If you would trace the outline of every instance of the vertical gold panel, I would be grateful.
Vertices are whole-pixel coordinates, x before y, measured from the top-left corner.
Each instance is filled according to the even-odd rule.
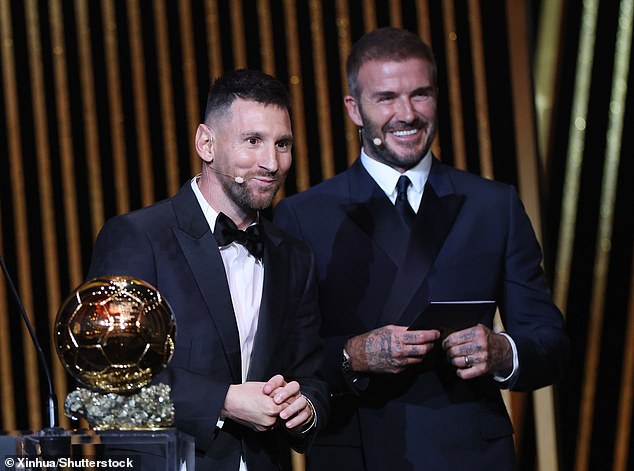
[[[304,471],[306,468],[305,455],[294,451],[295,450],[291,450],[291,467],[292,471]]]
[[[221,43],[219,19],[218,15],[217,0],[205,0],[205,9],[207,33],[207,43],[210,78],[211,79],[218,77],[222,74],[223,67]]]
[[[169,51],[168,26],[164,0],[154,0],[154,17],[156,32],[159,77],[160,105],[163,126],[162,131],[165,160],[166,176],[168,193],[173,196],[180,188],[178,158],[178,152],[176,134],[176,125],[173,110],[172,74]]]
[[[332,142],[331,114],[328,90],[328,77],[323,24],[323,20],[320,0],[310,0],[310,19],[312,39],[313,61],[315,73],[315,81],[317,108],[318,129],[319,135],[322,176],[323,180],[334,176],[334,158]]]
[[[343,94],[348,94],[346,67],[346,61],[351,49],[350,18],[347,0],[336,0],[336,8],[338,39],[338,43],[340,66],[341,82]],[[343,115],[345,130],[345,138],[347,161],[349,166],[358,158],[360,150],[357,129],[353,122],[348,118],[341,98],[340,105]]]
[[[2,428],[6,431],[16,430],[15,401],[14,383],[11,350],[11,340],[9,318],[9,310],[7,301],[9,292],[5,289],[6,283],[2,282],[0,285],[0,407],[2,411]],[[5,253],[5,249],[2,238],[3,228],[3,223],[2,214],[0,211],[0,253]],[[1,27],[2,22],[0,19],[0,38],[4,38]],[[3,14],[0,5],[0,17]]]
[[[425,43],[432,46],[431,35],[430,15],[429,13],[428,0],[416,0],[416,4],[417,18],[418,25],[417,25],[419,34]]]
[[[403,27],[403,19],[401,9],[400,0],[389,0],[390,24],[391,26],[401,28]]]
[[[64,192],[63,196],[64,216],[64,228],[66,232],[66,245],[68,249],[68,261],[67,265],[70,275],[70,285],[77,286],[83,279],[80,249],[79,226],[75,182],[73,142],[69,89],[69,82],[67,74],[66,49],[64,38],[64,27],[61,4],[59,0],[51,0],[50,7],[51,44],[53,52],[53,63],[56,116],[59,132],[62,187]]]
[[[557,70],[558,70],[559,52],[562,48],[561,39],[563,23],[565,0],[551,0],[542,3],[539,18],[539,34],[537,40],[534,71],[535,81],[535,100],[538,136],[539,152],[542,162],[542,168],[548,169],[548,145],[551,135],[551,121],[555,97]]]
[[[258,0],[257,5],[258,19],[260,42],[260,50],[262,61],[262,70],[266,73],[275,76],[275,60],[274,45],[272,31],[273,31],[272,20],[270,10],[270,0]]]
[[[87,0],[75,0],[75,15],[77,27],[80,82],[82,95],[82,112],[85,140],[85,161],[88,174],[90,195],[89,200],[91,211],[91,224],[93,237],[95,237],[104,220],[103,191],[100,175],[100,167],[101,159],[98,135],[98,129],[97,108],[95,95],[91,40],[88,11]]]
[[[484,48],[483,43],[481,18],[479,4],[479,0],[469,0],[469,23],[471,35],[473,73],[474,75],[474,87],[477,131],[480,159],[481,175],[492,180],[494,176],[493,163],[491,149],[491,139],[489,123],[489,118],[488,99],[486,85],[487,81],[484,60]]]
[[[629,445],[631,437],[633,421],[634,385],[634,270],[630,275],[629,300],[628,304],[625,337],[625,346],[623,354],[623,366],[621,378],[621,387],[617,417],[617,422],[616,437],[614,447],[614,460],[613,471],[627,471],[628,457],[631,450]],[[630,265],[634,268],[634,255]]]
[[[133,102],[135,113],[135,133],[137,140],[139,175],[139,185],[141,193],[141,203],[144,207],[155,201],[154,190],[154,174],[152,164],[152,157],[151,140],[148,123],[149,109],[146,94],[145,54],[142,37],[141,14],[139,0],[127,0],[128,24],[128,35],[130,46],[133,96]]]
[[[260,43],[260,51],[262,63],[262,70],[270,75],[275,76],[275,56],[273,36],[272,32],[273,26],[270,9],[270,0],[258,0],[257,4],[258,20]],[[274,206],[278,201],[285,197],[285,190],[283,184],[275,196],[273,204]]]
[[[309,175],[308,152],[306,141],[306,127],[304,115],[304,102],[303,97],[300,53],[298,40],[299,36],[297,25],[297,18],[294,0],[284,0],[284,12],[288,61],[289,85],[291,97],[293,113],[292,117],[294,137],[294,152],[293,152],[295,163],[297,190],[302,191],[308,188],[310,183]]]
[[[189,2],[182,1],[178,3],[181,35],[181,48],[183,60],[183,67],[182,71],[183,77],[185,100],[185,106],[187,118],[187,130],[186,137],[190,160],[191,176],[200,173],[201,166],[201,162],[193,146],[195,134],[201,113],[198,96],[198,89],[197,70],[194,39],[193,35],[194,27],[193,27],[191,6]]]
[[[20,135],[18,127],[19,120],[17,98],[16,79],[12,72],[15,70],[15,62],[13,32],[11,25],[11,10],[8,2],[0,2],[0,61],[2,61],[2,90],[4,95],[7,133],[7,142],[9,149],[9,158],[21,161],[22,157],[20,150]],[[9,307],[7,303],[7,291],[4,283],[0,283],[0,396],[2,407],[2,427],[6,430],[15,430],[16,426],[15,413],[15,397],[14,390],[15,386],[12,365],[15,360],[11,357],[11,333],[9,329]],[[3,231],[3,223],[2,212],[0,207],[0,250],[5,253],[2,237]]]
[[[127,159],[126,152],[124,115],[122,106],[121,77],[119,65],[117,26],[113,0],[102,0],[102,4],[104,39],[104,47],[106,66],[108,101],[110,109],[110,131],[112,138],[112,150],[114,181],[118,213],[123,213],[130,210],[128,173],[126,163]]]
[[[374,0],[363,0],[363,7],[362,5],[363,13],[363,19],[364,27],[366,32],[371,31],[377,28],[377,24],[376,9],[375,5]]]
[[[15,64],[13,32],[11,25],[11,10],[8,2],[0,2],[0,59],[2,63],[2,81],[5,106],[6,122],[9,152],[9,158],[21,161],[22,157],[20,150],[20,136],[18,126],[19,121],[16,80],[12,72],[15,70]],[[7,291],[4,283],[0,283],[0,395],[2,407],[2,427],[6,430],[16,430],[14,382],[13,369],[12,365],[14,361],[11,355],[11,336],[9,328],[9,307],[7,303]],[[2,237],[4,220],[0,211],[0,250],[5,253]]]
[[[244,68],[248,67],[247,60],[244,25],[243,22],[244,14],[241,0],[234,0],[229,3],[231,26],[231,32],[234,61],[234,69]]]
[[[419,34],[425,43],[432,47],[430,16],[429,9],[428,0],[416,0],[417,26]],[[441,131],[439,128],[432,144],[432,153],[440,159],[442,157],[439,136]]]
[[[536,136],[533,103],[531,93],[532,87],[530,62],[528,54],[526,23],[524,0],[506,0],[506,13],[508,24],[509,38],[509,52],[511,83],[511,89],[513,104],[513,116],[516,144],[516,159],[518,166],[518,183],[519,191],[538,238],[542,239],[539,196],[539,182],[537,149],[535,144]]]
[[[567,300],[569,293],[569,283],[576,224],[576,211],[579,194],[579,188],[583,155],[588,107],[590,85],[592,70],[598,6],[599,2],[595,0],[586,0],[583,5],[573,97],[573,102],[569,132],[565,174],[563,191],[561,216],[558,241],[554,288],[553,293],[556,304],[566,315]]]
[[[43,249],[44,256],[43,267],[45,274],[49,325],[53,327],[58,307],[61,305],[61,292],[59,276],[59,261],[57,252],[56,219],[53,204],[53,197],[50,150],[51,146],[48,129],[45,94],[45,81],[42,63],[42,55],[40,31],[40,21],[36,1],[28,0],[25,11],[27,22],[27,38],[29,50],[29,62],[32,92],[34,127],[39,130],[35,135],[36,165],[38,176],[38,187]],[[52,357],[52,378],[56,387],[56,396],[63,399],[66,395],[66,377],[63,367],[56,357]],[[53,328],[49,329],[51,343],[53,341]],[[68,421],[63,417],[61,425],[67,425]]]
[[[621,0],[616,38],[616,46],[606,141],[606,153],[602,177],[599,219],[595,252],[589,324],[585,351],[584,374],[580,411],[581,425],[578,442],[576,469],[582,471],[589,468],[588,461],[596,402],[596,391],[600,361],[604,311],[606,299],[608,275],[612,241],[614,208],[623,130],[632,36],[633,0]]]
[[[23,157],[20,133],[20,108],[17,100],[18,92],[16,77],[12,73],[15,69],[14,42],[11,20],[11,15],[8,2],[1,2],[0,18],[2,31],[2,63],[4,99],[5,101],[9,155],[9,167],[14,218],[12,224],[15,237],[15,254],[17,262],[17,286],[27,314],[33,323],[33,295],[31,279],[30,256],[30,251],[28,243],[29,233],[27,220],[26,193],[24,178]],[[28,419],[30,428],[37,429],[41,427],[42,419],[39,407],[40,402],[39,389],[39,375],[26,375],[26,404],[28,408]],[[24,361],[24,370],[29,371],[38,371],[38,367],[35,350],[29,337],[28,331],[24,325],[22,331],[22,338]],[[12,394],[7,394],[10,399]]]
[[[568,142],[568,151],[565,172],[555,274],[554,298],[561,310],[565,313],[569,294],[570,274],[576,226],[577,208],[583,156],[590,85],[592,71],[598,9],[599,2],[595,0],[587,0],[583,4],[577,61],[573,94],[573,102]],[[592,404],[584,404],[580,412],[575,465],[576,471],[585,471],[588,467],[588,459],[591,434]]]
[[[454,155],[454,167],[461,169],[467,169],[466,152],[464,139],[463,124],[464,123],[462,101],[460,90],[460,76],[457,41],[458,39],[456,30],[455,19],[455,14],[453,0],[443,0],[443,24],[445,35],[447,58],[447,74],[449,97],[449,103],[451,103],[451,121]]]
[[[538,238],[542,238],[539,190],[538,158],[536,144],[536,135],[533,102],[531,94],[531,71],[528,53],[525,8],[523,0],[506,0],[506,8],[509,36],[509,52],[515,135],[516,141],[516,160],[518,164],[518,184],[520,195]],[[537,456],[540,469],[558,470],[554,402],[552,387],[547,387],[534,392],[533,397],[535,416]]]

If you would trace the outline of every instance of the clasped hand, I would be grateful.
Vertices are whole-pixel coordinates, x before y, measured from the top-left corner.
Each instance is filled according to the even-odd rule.
[[[383,373],[401,373],[409,366],[421,363],[440,337],[439,330],[425,330],[409,331],[405,326],[388,325],[349,339],[344,347],[350,357],[353,371],[358,372]],[[471,328],[452,333],[443,340],[442,345],[450,362],[457,367],[457,374],[460,378],[469,379],[491,373],[506,376],[512,371],[512,350],[508,341],[503,335],[497,334],[481,323]]]
[[[222,418],[229,418],[256,431],[265,431],[270,430],[282,423],[288,430],[299,431],[312,422],[313,413],[312,408],[305,397],[301,393],[299,383],[295,381],[287,382],[282,375],[275,375],[265,383],[252,381],[239,384],[230,385],[222,413]]]

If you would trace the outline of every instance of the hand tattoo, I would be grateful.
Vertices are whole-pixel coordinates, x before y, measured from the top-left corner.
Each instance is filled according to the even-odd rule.
[[[365,350],[369,364],[376,364],[396,367],[400,366],[392,354],[393,352],[392,335],[388,332],[381,332],[377,335],[372,335],[368,336],[365,346]],[[394,351],[402,351],[402,346],[398,341],[394,347]]]

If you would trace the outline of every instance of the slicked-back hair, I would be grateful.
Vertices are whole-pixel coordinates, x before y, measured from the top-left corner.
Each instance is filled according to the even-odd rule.
[[[213,118],[226,114],[233,103],[237,99],[252,101],[265,105],[271,105],[286,109],[290,114],[290,100],[288,92],[284,85],[277,79],[263,72],[249,69],[239,69],[228,73],[214,80],[209,90],[203,121],[208,124]]]
[[[350,95],[358,100],[361,92],[357,80],[359,71],[362,65],[373,60],[401,62],[411,59],[416,58],[426,61],[431,65],[432,81],[433,86],[437,86],[437,66],[432,49],[415,34],[407,30],[391,27],[383,27],[365,34],[354,44],[347,60],[346,67],[347,78]]]

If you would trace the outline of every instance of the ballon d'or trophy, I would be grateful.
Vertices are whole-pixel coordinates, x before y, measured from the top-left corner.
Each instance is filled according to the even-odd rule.
[[[170,387],[164,384],[150,384],[153,377],[166,367],[174,351],[176,328],[174,315],[168,303],[154,287],[141,280],[125,276],[108,276],[90,280],[82,284],[61,306],[55,324],[55,342],[58,355],[66,370],[81,386],[67,396],[65,403],[65,414],[73,419],[85,418],[94,430],[155,430],[172,427],[174,423],[174,407],[170,397]]]

